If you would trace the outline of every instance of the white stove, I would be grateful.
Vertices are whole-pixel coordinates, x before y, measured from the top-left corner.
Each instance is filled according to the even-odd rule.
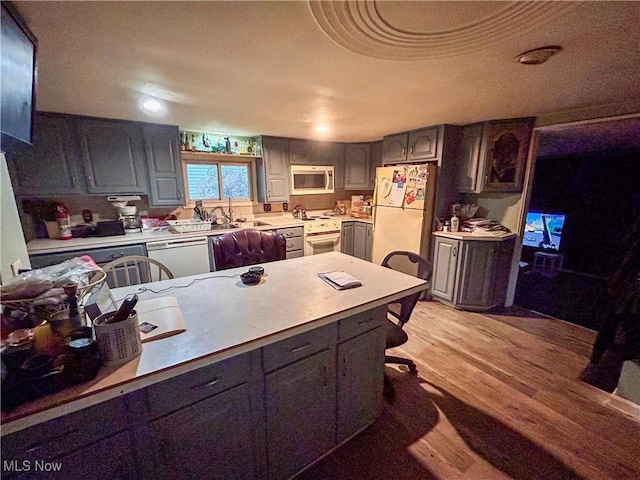
[[[313,216],[304,220],[304,255],[310,255],[341,250],[341,219],[321,216]]]

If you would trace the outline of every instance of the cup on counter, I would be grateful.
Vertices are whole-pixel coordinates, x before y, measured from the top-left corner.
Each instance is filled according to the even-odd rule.
[[[104,365],[109,366],[114,366],[124,364],[138,357],[142,352],[142,346],[137,314],[135,309],[125,320],[113,323],[108,322],[115,316],[116,311],[109,312],[99,316],[94,321],[94,329],[96,341],[98,345],[98,349],[102,358]]]

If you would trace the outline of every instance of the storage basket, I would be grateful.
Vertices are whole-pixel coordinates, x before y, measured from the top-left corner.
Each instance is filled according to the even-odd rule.
[[[109,366],[114,366],[124,364],[138,357],[142,352],[142,346],[137,314],[134,310],[126,320],[114,323],[103,323],[115,315],[117,311],[113,311],[108,313],[101,315],[94,320],[94,328],[96,340],[104,365]]]

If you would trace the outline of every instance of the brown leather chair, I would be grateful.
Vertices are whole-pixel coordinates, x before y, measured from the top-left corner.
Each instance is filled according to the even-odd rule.
[[[250,229],[242,229],[215,237],[212,241],[212,246],[215,271],[286,259],[286,240],[283,235],[273,232]]]

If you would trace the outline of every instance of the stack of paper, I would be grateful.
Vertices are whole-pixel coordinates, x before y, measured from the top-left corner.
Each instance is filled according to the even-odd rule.
[[[324,280],[327,283],[336,289],[341,290],[358,287],[362,285],[362,283],[354,277],[347,273],[343,271],[332,271],[334,272],[318,273],[318,276]]]

